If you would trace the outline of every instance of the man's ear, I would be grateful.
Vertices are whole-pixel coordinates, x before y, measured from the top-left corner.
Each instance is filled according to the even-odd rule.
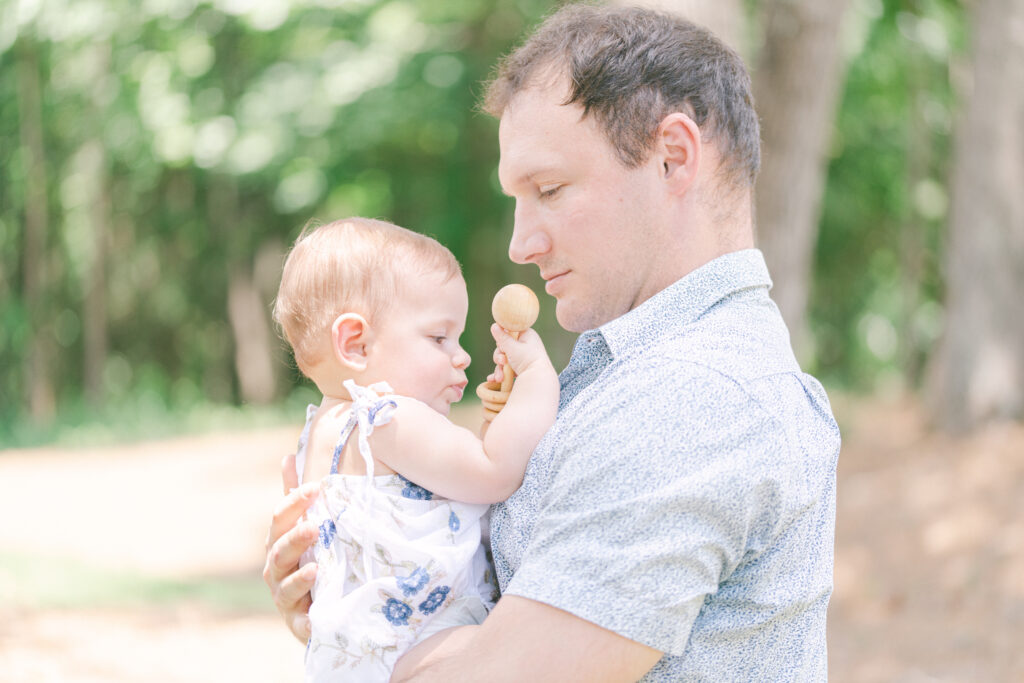
[[[682,194],[690,187],[696,178],[702,160],[702,146],[700,129],[690,117],[680,112],[675,112],[665,117],[661,122],[656,133],[657,152],[660,156],[662,163],[662,172],[673,193]]]
[[[337,317],[332,325],[332,350],[336,358],[341,365],[355,371],[362,371],[366,369],[370,344],[372,340],[372,331],[368,323],[361,315],[354,313],[346,313]]]

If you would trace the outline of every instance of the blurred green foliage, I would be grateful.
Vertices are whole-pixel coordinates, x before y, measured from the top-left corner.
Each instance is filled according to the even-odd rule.
[[[506,258],[513,206],[498,192],[496,123],[473,109],[492,65],[553,5],[541,0],[277,0],[253,3],[246,0],[41,0],[3,5],[0,15],[0,444],[32,443],[54,438],[56,425],[83,431],[93,421],[149,433],[166,415],[216,414],[214,407],[244,403],[233,360],[237,339],[227,313],[229,281],[238,272],[252,278],[269,310],[284,252],[307,221],[373,215],[433,235],[452,249],[466,270],[472,303],[464,344],[475,359],[471,383],[487,374],[492,343],[487,332],[491,295],[508,280],[539,286],[535,269],[511,265]],[[815,371],[833,382],[870,390],[880,378],[898,376],[914,382],[941,321],[940,231],[945,219],[951,124],[955,111],[950,71],[964,48],[963,11],[953,0],[856,0],[845,37],[849,70],[836,128],[817,253],[811,322],[817,338]],[[31,263],[24,247],[32,152],[25,129],[38,122],[45,148],[47,229],[42,255]],[[48,361],[55,391],[56,421],[29,417],[25,368],[34,324],[55,349]],[[99,393],[86,391],[86,289],[98,269],[103,277],[105,343]],[[312,396],[277,342],[278,396],[288,411]],[[573,339],[556,327],[547,301],[540,326],[557,364],[565,361]],[[41,96],[40,121],[27,121],[24,92],[34,78]],[[41,298],[30,312],[23,297],[28,274],[43,277]]]
[[[951,137],[957,106],[954,95],[954,71],[966,58],[964,10],[959,3],[946,0],[917,0],[913,2],[856,1],[845,34],[849,60],[844,93],[837,115],[815,261],[815,283],[811,293],[810,316],[815,335],[817,371],[829,382],[864,392],[896,386],[918,387],[926,358],[941,332],[943,243],[949,200]]]

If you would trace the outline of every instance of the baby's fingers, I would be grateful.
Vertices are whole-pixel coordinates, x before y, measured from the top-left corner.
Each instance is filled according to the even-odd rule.
[[[491,330],[499,350],[495,352],[496,362],[500,358],[501,362],[495,364],[504,365],[513,369],[518,373],[522,372],[536,360],[544,355],[543,345],[537,333],[531,329],[521,331],[518,340],[495,323]]]

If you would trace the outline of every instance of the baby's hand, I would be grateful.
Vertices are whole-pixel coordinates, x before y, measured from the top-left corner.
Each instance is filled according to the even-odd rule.
[[[538,363],[551,364],[539,335],[532,328],[521,332],[518,340],[515,339],[496,323],[491,325],[491,331],[498,347],[493,356],[497,367],[492,379],[499,382],[503,379],[502,365],[508,364],[518,375],[522,375],[531,367]]]

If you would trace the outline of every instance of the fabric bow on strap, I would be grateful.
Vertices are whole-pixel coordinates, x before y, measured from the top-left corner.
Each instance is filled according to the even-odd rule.
[[[379,382],[367,387],[361,387],[352,380],[345,380],[343,384],[351,396],[353,403],[348,422],[342,430],[342,436],[333,456],[330,473],[336,473],[338,464],[344,445],[354,428],[358,425],[358,449],[366,467],[366,476],[371,483],[374,475],[374,461],[367,438],[373,433],[374,426],[389,423],[398,405],[393,399],[381,396],[393,391],[386,382]]]
[[[381,396],[392,392],[391,387],[385,382],[379,382],[367,387],[361,387],[352,380],[346,380],[342,383],[351,396],[353,403],[349,419],[342,432],[342,436],[333,457],[331,472],[335,474],[342,450],[353,429],[358,426],[357,444],[359,452],[364,462],[366,471],[364,479],[362,495],[362,514],[372,514],[372,509],[369,501],[370,491],[374,486],[374,461],[367,438],[372,434],[375,425],[387,424],[391,419],[397,407],[396,400]],[[374,538],[372,531],[373,524],[368,521],[363,526],[363,566],[366,581],[372,578],[372,558]]]

